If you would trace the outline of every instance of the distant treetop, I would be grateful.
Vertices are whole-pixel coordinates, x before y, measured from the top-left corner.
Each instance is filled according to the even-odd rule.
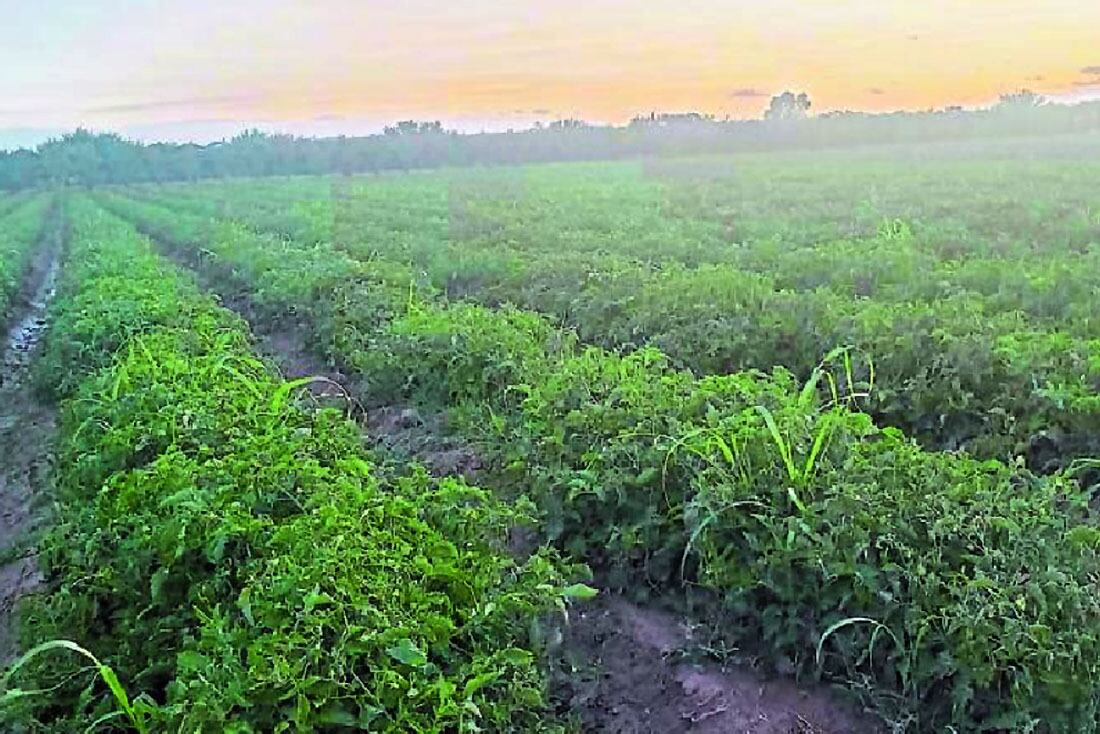
[[[578,119],[563,119],[528,130],[503,133],[462,134],[445,130],[440,121],[403,120],[385,128],[382,134],[361,137],[305,138],[247,130],[229,140],[208,145],[159,143],[148,145],[126,140],[114,133],[95,134],[82,128],[29,150],[0,153],[0,189],[10,190],[61,185],[94,186],[108,184],[303,174],[349,174],[446,166],[499,165],[555,161],[614,159],[647,156],[729,153],[861,144],[921,142],[1029,135],[1100,132],[1100,102],[1074,105],[1056,105],[1028,89],[1003,95],[995,106],[980,111],[953,107],[923,112],[860,113],[846,111],[810,116],[812,104],[808,94],[786,91],[772,98],[764,120],[720,120],[702,112],[653,112],[635,117],[625,126],[594,125]]]
[[[765,120],[790,120],[807,118],[812,104],[807,94],[803,92],[796,95],[790,91],[786,91],[772,98],[769,107],[765,113]]]

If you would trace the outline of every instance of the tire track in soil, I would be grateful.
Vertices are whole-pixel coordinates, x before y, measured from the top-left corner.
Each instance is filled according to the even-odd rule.
[[[19,599],[36,591],[43,582],[31,544],[40,523],[40,503],[50,467],[50,454],[56,422],[56,407],[40,398],[30,383],[30,370],[47,327],[45,310],[53,297],[59,268],[63,236],[60,214],[54,208],[21,293],[16,299],[12,317],[8,320],[0,371],[0,670],[16,656],[17,648],[14,608]]]
[[[564,715],[578,718],[586,732],[629,734],[879,734],[883,727],[825,688],[799,686],[787,679],[768,680],[746,666],[723,666],[716,662],[690,663],[685,658],[698,649],[683,618],[607,592],[594,601],[575,607],[563,637],[562,664],[573,668],[573,675],[556,677],[554,695]],[[367,394],[358,382],[326,362],[313,346],[309,326],[287,319],[277,323],[261,314],[245,291],[225,288],[208,263],[143,231],[163,255],[194,275],[199,285],[249,324],[259,352],[276,365],[286,379],[315,376],[323,379],[309,387],[317,404],[346,409],[364,430],[368,443],[396,462],[419,461],[436,476],[459,475],[476,482],[481,463],[475,450],[447,432],[443,415],[423,416],[414,407],[390,406],[366,411],[356,397]]]

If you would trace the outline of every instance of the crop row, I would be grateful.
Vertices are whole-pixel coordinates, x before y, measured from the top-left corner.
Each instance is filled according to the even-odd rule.
[[[839,346],[851,348],[858,378],[875,386],[859,403],[879,424],[897,427],[934,449],[965,448],[977,456],[1009,460],[1023,455],[1033,469],[1048,472],[1068,465],[1073,459],[1099,454],[1100,413],[1090,396],[1100,384],[1100,337],[1067,333],[1060,318],[1046,324],[978,295],[964,293],[938,300],[899,302],[850,298],[828,290],[797,291],[777,289],[771,278],[730,265],[668,266],[657,270],[629,265],[601,270],[568,252],[535,261],[541,274],[533,280],[524,275],[510,279],[510,264],[522,256],[475,249],[466,254],[459,247],[442,253],[452,274],[458,273],[483,304],[517,303],[571,325],[583,342],[608,349],[659,348],[677,364],[700,374],[722,374],[781,365],[807,380],[825,354]],[[391,279],[417,280],[428,293],[438,291],[438,278],[420,276],[414,261],[358,250],[345,242],[283,241],[278,235],[251,234],[239,227],[241,237],[256,237],[269,244],[261,249],[272,254],[289,248],[350,271],[349,256],[371,270],[385,269]],[[208,217],[186,213],[155,203],[109,194],[111,205],[172,237],[200,244],[222,225]],[[1041,288],[1087,305],[1095,303],[1092,286],[1067,296],[1059,278],[1049,277]],[[1091,332],[1100,321],[1084,313],[1075,321]],[[887,234],[904,250],[906,236]]]
[[[702,263],[719,254],[728,259],[732,242],[744,247],[776,242],[794,248],[847,239],[875,237],[883,221],[903,220],[912,224],[920,248],[944,261],[979,256],[1005,258],[1031,253],[1070,250],[1096,242],[1100,232],[1094,185],[1098,165],[1090,159],[1071,160],[1020,144],[1015,157],[990,158],[986,150],[953,150],[953,159],[932,157],[926,148],[914,159],[912,149],[862,155],[850,149],[831,154],[706,157],[627,163],[547,165],[395,175],[237,180],[133,189],[137,191],[164,191],[178,201],[217,201],[222,215],[248,215],[270,210],[272,226],[302,227],[301,213],[330,207],[326,226],[336,226],[351,209],[369,211],[375,227],[387,226],[398,232],[442,218],[450,236],[469,241],[489,236],[495,246],[516,245],[524,248],[562,249],[574,244],[587,251],[616,252],[642,258],[695,253]],[[405,219],[413,209],[420,216]]]
[[[5,216],[10,213],[29,200],[37,198],[36,194],[25,192],[21,193],[0,195],[0,216]]]
[[[0,215],[0,323],[5,322],[14,298],[21,288],[29,268],[42,232],[49,203],[48,197],[40,196],[29,201],[19,203],[4,215]]]
[[[410,272],[394,262],[356,260],[334,249],[259,234],[238,224],[183,217],[160,207],[108,196],[109,204],[197,263],[221,289],[252,293],[262,319],[294,319],[314,329],[318,347],[359,374],[373,400],[411,400],[449,408],[455,426],[483,447],[487,482],[498,492],[532,499],[546,540],[598,569],[611,587],[703,593],[698,611],[737,642],[756,640],[765,659],[859,686],[885,716],[925,731],[1028,728],[1041,721],[1051,730],[1093,730],[1100,702],[1100,603],[1093,592],[1100,538],[1087,496],[1073,478],[1058,474],[1040,479],[1019,468],[923,450],[895,429],[878,430],[863,413],[850,411],[859,380],[831,385],[821,370],[802,383],[784,369],[695,378],[653,348],[626,355],[579,345],[574,336],[530,312],[437,300],[429,288],[410,288]],[[833,358],[844,376],[844,354]]]
[[[73,638],[117,674],[131,693],[120,710],[110,690],[70,658],[71,648],[44,647],[16,674],[20,688],[0,696],[0,721],[62,733],[125,716],[140,731],[249,731],[336,730],[348,726],[390,731],[548,730],[539,630],[570,597],[588,589],[562,586],[560,565],[545,551],[518,562],[503,551],[507,532],[525,521],[520,513],[456,479],[430,479],[422,470],[382,481],[363,450],[357,428],[334,411],[303,410],[295,397],[303,385],[284,382],[252,354],[246,325],[199,291],[191,278],[159,257],[131,226],[82,198],[67,202],[72,235],[41,372],[43,383],[61,402],[56,478],[56,524],[40,546],[52,590],[24,611],[27,642]]]
[[[1003,241],[1007,230],[971,221],[952,230],[955,250],[935,249],[927,243],[929,224],[913,218],[917,213],[895,201],[879,201],[869,214],[850,214],[856,221],[848,235],[822,231],[817,241],[774,233],[740,239],[734,223],[726,233],[706,224],[717,216],[701,206],[673,213],[648,187],[646,197],[631,194],[639,185],[621,174],[597,185],[574,173],[537,174],[534,168],[513,187],[420,176],[348,183],[312,179],[168,189],[158,198],[155,189],[133,189],[139,195],[204,215],[232,219],[305,242],[334,242],[358,257],[378,256],[410,262],[452,295],[469,295],[484,301],[507,301],[568,317],[567,305],[583,300],[592,274],[603,274],[589,285],[597,287],[620,271],[638,271],[623,286],[645,288],[646,270],[709,265],[756,273],[761,287],[782,291],[824,291],[850,300],[854,296],[893,304],[971,298],[989,312],[1020,311],[1039,325],[1079,329],[1082,336],[1097,336],[1094,294],[1100,289],[1094,244],[1100,243],[1100,219],[1088,202],[1045,206],[1032,203],[1030,234],[1025,244]],[[1003,204],[973,195],[961,202],[987,215],[1005,216]],[[798,199],[775,213],[786,218],[803,217],[808,191],[794,189]],[[690,181],[667,186],[671,196],[723,187],[692,186]],[[539,303],[535,294],[550,287],[559,294],[557,303]],[[1057,234],[1057,226],[1073,222],[1074,234]],[[538,180],[560,178],[552,187]],[[1053,182],[1066,184],[1066,172]]]
[[[1057,274],[1060,284],[1076,290],[1078,280],[1097,285],[1092,269],[1073,267],[1100,238],[1100,223],[1092,182],[1097,168],[1090,163],[991,161],[925,164],[898,178],[895,163],[867,162],[831,166],[764,157],[760,159],[699,159],[631,164],[539,166],[494,171],[339,179],[313,178],[210,183],[162,188],[165,200],[203,214],[237,219],[299,239],[340,242],[354,248],[373,248],[389,257],[400,254],[429,260],[481,248],[533,258],[564,253],[600,264],[610,257],[639,262],[734,265],[771,276],[779,288],[805,289],[826,286],[850,297],[853,293],[888,300],[936,299],[964,290],[1003,299],[1007,309],[1017,289],[1041,291],[1045,278],[1034,284],[1026,275]],[[133,188],[136,195],[157,196],[157,188]],[[1044,268],[1049,259],[1065,267]],[[1033,306],[1024,292],[1020,305]]]

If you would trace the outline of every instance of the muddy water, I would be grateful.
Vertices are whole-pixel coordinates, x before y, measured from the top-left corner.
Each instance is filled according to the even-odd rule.
[[[18,599],[39,587],[42,580],[30,548],[30,541],[36,529],[40,499],[39,493],[48,473],[50,448],[55,424],[54,408],[38,398],[30,386],[30,368],[47,327],[46,309],[54,294],[59,266],[59,232],[54,232],[42,244],[42,253],[33,265],[24,291],[16,301],[14,317],[5,337],[0,365],[0,668],[15,655],[13,608]]]
[[[31,276],[39,279],[30,296],[24,303],[20,313],[11,327],[4,342],[3,365],[0,369],[0,389],[6,390],[18,387],[24,379],[32,357],[45,331],[46,325],[46,310],[54,295],[59,267],[59,262],[55,251],[51,250],[41,259]]]

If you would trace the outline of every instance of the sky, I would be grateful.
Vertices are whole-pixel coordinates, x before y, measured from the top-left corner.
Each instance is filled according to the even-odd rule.
[[[789,89],[808,92],[817,111],[852,109],[873,111],[987,104],[1005,92],[1027,87],[1064,102],[1100,98],[1100,0],[482,0],[38,0],[0,0],[0,149],[32,144],[77,126],[116,131],[141,140],[217,140],[248,126],[308,135],[364,134],[399,119],[439,119],[464,132],[526,127],[537,121],[573,117],[618,124],[648,111],[698,111],[739,118],[760,116],[771,95]]]

